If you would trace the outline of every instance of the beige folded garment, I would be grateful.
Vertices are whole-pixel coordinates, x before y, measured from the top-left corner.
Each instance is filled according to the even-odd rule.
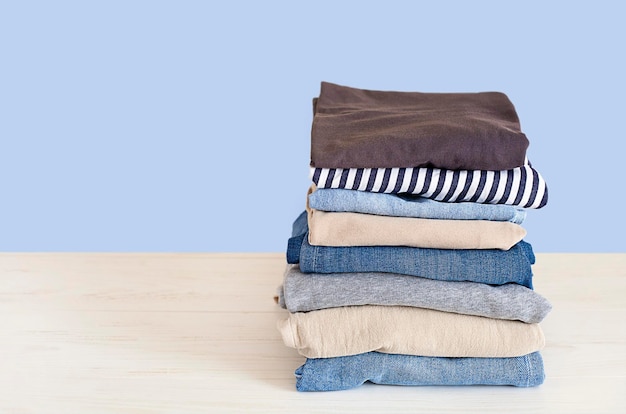
[[[324,358],[353,355],[373,351],[412,355],[442,357],[517,357],[541,350],[546,343],[540,325],[516,321],[496,319],[411,307],[366,305],[332,308],[308,312],[291,313],[287,319],[278,321],[277,325],[286,346],[297,349],[300,354],[309,358]]]
[[[307,203],[309,233],[308,240],[310,245],[333,246],[403,246],[446,249],[496,249],[507,250],[524,238],[527,232],[521,225],[509,222],[482,220],[455,220],[386,216],[349,212],[328,212],[310,208]]]

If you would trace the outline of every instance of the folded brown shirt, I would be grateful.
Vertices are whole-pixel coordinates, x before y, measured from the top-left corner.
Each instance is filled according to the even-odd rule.
[[[320,96],[314,99],[314,114],[311,137],[311,166],[319,168],[364,168],[431,167],[450,169],[483,170],[507,170],[524,165],[529,140],[520,129],[519,118],[513,105],[505,94],[498,92],[460,93],[436,93],[377,91],[359,89],[322,82]]]

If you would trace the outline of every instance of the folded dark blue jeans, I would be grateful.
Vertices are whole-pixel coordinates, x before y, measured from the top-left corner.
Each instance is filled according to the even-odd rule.
[[[306,212],[302,212],[293,224],[292,235],[288,242],[287,253],[287,263],[298,264],[302,273],[384,272],[410,275],[439,280],[458,281],[469,281],[497,285],[508,283],[516,283],[532,289],[532,264],[536,263],[532,247],[529,243],[521,241],[508,250],[491,249],[475,250],[422,248],[398,246],[363,246],[343,247],[313,246],[308,243],[308,229]]]
[[[519,357],[497,358],[475,358],[471,357],[457,358],[429,357],[371,352],[362,354],[330,358],[310,358],[295,371],[297,391],[335,391],[355,388],[368,381],[378,384],[414,386],[441,385],[507,385],[521,387],[532,387],[542,384],[545,377],[543,362],[539,351]]]

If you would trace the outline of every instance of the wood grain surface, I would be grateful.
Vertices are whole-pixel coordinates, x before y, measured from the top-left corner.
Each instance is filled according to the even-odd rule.
[[[553,310],[541,324],[548,344],[542,352],[547,378],[541,387],[526,389],[510,387],[399,387],[367,384],[354,390],[320,393],[297,393],[293,371],[305,361],[296,351],[283,345],[275,325],[287,313],[273,302],[273,295],[282,278],[285,262],[284,254],[36,253],[1,253],[0,258],[0,414],[9,413],[378,413],[504,413],[626,413],[626,254],[538,254],[533,270],[535,290],[553,302]]]

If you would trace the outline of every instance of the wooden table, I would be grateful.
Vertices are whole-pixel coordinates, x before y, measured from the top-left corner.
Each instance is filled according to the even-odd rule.
[[[228,254],[0,253],[0,413],[267,413],[322,413],[337,412],[370,413],[415,412],[572,413],[626,413],[626,254],[538,254],[534,272],[535,289],[553,303],[553,310],[542,323],[548,346],[542,351],[547,378],[544,384],[538,388],[490,387],[404,387],[367,384],[354,390],[320,393],[300,393],[295,390],[293,371],[305,360],[295,350],[284,346],[274,324],[287,313],[272,301],[285,266],[284,254]]]

